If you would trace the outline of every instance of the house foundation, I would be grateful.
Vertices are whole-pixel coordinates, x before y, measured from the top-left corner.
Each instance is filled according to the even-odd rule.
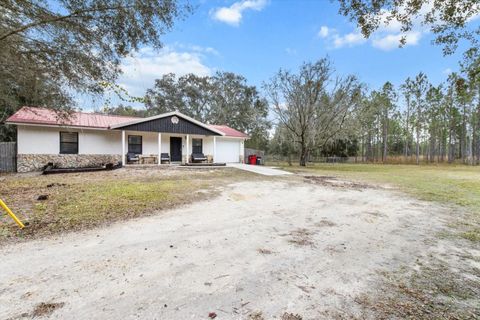
[[[96,154],[92,155],[82,154],[17,154],[17,172],[24,172],[39,171],[43,169],[48,163],[52,163],[56,166],[63,168],[90,167],[102,166],[108,163],[116,164],[121,162],[121,155],[110,155]]]

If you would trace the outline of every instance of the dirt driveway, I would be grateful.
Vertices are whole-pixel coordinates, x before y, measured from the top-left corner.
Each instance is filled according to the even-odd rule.
[[[390,190],[354,185],[327,186],[314,179],[305,180],[283,178],[273,181],[236,183],[225,188],[220,197],[154,216],[115,224],[105,229],[74,233],[53,239],[39,240],[0,248],[0,319],[30,317],[45,315],[55,319],[246,319],[289,319],[348,318],[361,315],[366,300],[358,298],[382,293],[381,275],[406,265],[419,269],[419,259],[451,250],[448,244],[436,239],[436,234],[444,228],[444,208],[412,199]]]

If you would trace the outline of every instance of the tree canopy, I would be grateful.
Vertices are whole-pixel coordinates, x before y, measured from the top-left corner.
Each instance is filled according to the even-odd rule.
[[[362,33],[365,37],[369,37],[378,29],[383,25],[399,24],[401,26],[400,30],[404,36],[401,39],[399,45],[405,44],[406,38],[406,34],[414,28],[419,26],[429,28],[430,31],[436,35],[434,42],[443,46],[443,50],[445,54],[451,54],[457,49],[459,41],[463,39],[470,41],[471,47],[478,47],[479,42],[480,26],[471,29],[467,28],[467,24],[473,19],[477,18],[480,14],[480,6],[478,0],[461,0],[453,1],[431,0],[339,0],[340,6],[340,13],[345,16],[356,22]]]
[[[267,101],[261,97],[256,87],[248,85],[245,77],[229,72],[218,72],[211,76],[200,76],[189,74],[178,77],[173,74],[167,74],[156,80],[153,88],[147,90],[145,101],[147,113],[152,115],[176,110],[203,122],[213,124],[224,124],[248,134],[253,138],[246,144],[251,147],[264,148],[267,142],[270,125],[267,120],[268,110]]]
[[[0,123],[21,105],[28,104],[37,105],[57,109],[67,109],[75,105],[71,92],[96,94],[101,93],[106,82],[114,83],[121,71],[119,67],[121,59],[142,46],[146,45],[159,49],[162,45],[161,36],[171,28],[177,18],[181,18],[192,9],[188,3],[174,0],[65,0],[52,2],[40,0],[25,1],[21,0],[5,0],[0,3]],[[2,135],[11,136],[2,125]]]
[[[328,59],[324,58],[314,63],[305,63],[300,66],[299,71],[295,73],[280,69],[275,76],[268,82],[264,86],[275,114],[282,129],[289,134],[290,140],[300,148],[300,165],[305,166],[309,155],[314,149],[325,148],[326,144],[342,129],[348,114],[359,105],[361,89],[361,85],[354,76],[341,77],[334,74],[333,67]]]
[[[33,72],[27,76],[46,74],[50,80],[61,86],[67,86],[76,90],[95,92],[102,90],[98,82],[105,81],[114,82],[120,71],[118,67],[121,59],[133,51],[138,50],[141,45],[148,45],[158,49],[162,46],[160,37],[173,26],[174,20],[190,8],[173,0],[92,0],[88,1],[68,0],[58,1],[53,4],[43,1],[6,0],[0,6],[1,17],[0,24],[0,37],[2,73],[14,72],[18,77],[25,71]]]

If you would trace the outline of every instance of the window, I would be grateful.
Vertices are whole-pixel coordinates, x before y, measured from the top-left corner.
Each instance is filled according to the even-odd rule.
[[[202,150],[202,139],[192,139],[192,153],[203,153]]]
[[[78,154],[78,133],[76,132],[60,132],[60,154]]]
[[[142,154],[142,136],[130,135],[128,137],[128,153],[141,154]]]

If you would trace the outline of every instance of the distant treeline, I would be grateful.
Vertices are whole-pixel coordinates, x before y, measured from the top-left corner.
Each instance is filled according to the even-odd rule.
[[[419,73],[414,79],[409,78],[397,88],[387,81],[380,90],[368,91],[364,88],[360,97],[349,107],[342,120],[331,133],[330,139],[320,144],[311,128],[300,133],[310,137],[312,141],[307,147],[307,158],[335,156],[340,157],[356,157],[359,161],[372,162],[453,162],[478,165],[480,161],[480,59],[477,50],[472,50],[461,64],[461,73],[451,73],[443,84],[436,86],[431,84],[424,73]],[[269,153],[284,156],[295,154],[301,157],[301,147],[291,129],[292,127],[302,127],[302,123],[296,123],[292,119],[300,119],[308,114],[295,108],[289,115],[289,122],[280,122],[274,137],[269,146]],[[313,112],[307,115],[314,118],[320,116]],[[323,103],[320,98],[318,104]]]

